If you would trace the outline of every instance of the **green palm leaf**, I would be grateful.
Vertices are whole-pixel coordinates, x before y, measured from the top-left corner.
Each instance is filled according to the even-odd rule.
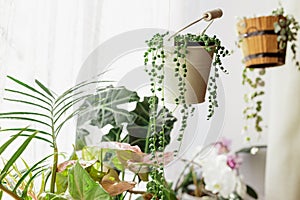
[[[28,169],[18,181],[15,186],[13,190],[13,192],[17,192],[16,191],[20,185],[31,172],[39,168],[36,167],[52,156],[54,155],[51,155],[53,154],[49,155],[33,165],[30,169]]]
[[[39,104],[30,102],[28,101],[20,100],[16,99],[4,98],[4,100],[8,101],[21,103],[33,106],[40,108],[42,108],[42,109],[50,112],[51,110],[48,108]]]
[[[46,136],[50,136],[51,138],[51,134],[47,132],[40,130],[27,128],[24,130],[24,128],[9,128],[5,129],[0,129],[0,132],[16,131],[20,131],[25,130],[23,131],[30,132],[38,132],[38,134],[44,134]]]
[[[4,116],[0,116],[0,119],[11,119],[18,120],[29,121],[38,123],[46,126],[50,127],[52,126],[47,123],[40,120],[35,119],[26,117],[18,117],[10,116],[12,117],[8,116],[6,117]]]
[[[51,102],[50,104],[49,102],[38,97],[30,94],[15,90],[11,89],[5,89],[5,91],[13,93],[20,94],[24,96],[27,96],[33,99],[37,100],[46,104],[50,106],[51,106]]]
[[[35,81],[40,88],[44,91],[50,96],[53,98],[54,98],[54,97],[48,88],[43,85],[40,81],[36,80]]]
[[[23,129],[17,134],[13,136],[6,142],[0,147],[0,156],[10,144],[22,134],[22,132],[26,130],[26,128]]]
[[[9,116],[13,115],[11,116],[16,115],[29,115],[43,117],[50,119],[51,119],[48,115],[40,113],[32,112],[10,112],[6,113],[0,113],[0,116]]]
[[[37,94],[38,94],[43,97],[47,99],[51,102],[53,102],[53,100],[47,96],[36,89],[21,81],[12,77],[13,76],[7,76],[7,77],[20,85]]]
[[[7,162],[3,169],[2,170],[0,174],[1,177],[0,182],[1,183],[3,179],[3,175],[7,174],[9,170],[11,167],[24,151],[30,142],[34,137],[37,133],[36,131],[35,133],[34,133],[24,141],[24,142],[17,150]]]
[[[44,169],[42,169],[40,170],[33,175],[28,181],[22,193],[22,196],[20,196],[24,199],[26,196],[27,198],[28,188],[29,188],[32,181],[39,175],[44,171],[46,170]]]

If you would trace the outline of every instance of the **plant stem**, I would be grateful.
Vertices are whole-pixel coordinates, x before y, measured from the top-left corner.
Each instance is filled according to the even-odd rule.
[[[51,113],[51,129],[53,144],[53,158],[52,171],[51,175],[50,190],[51,193],[55,193],[55,188],[56,176],[58,160],[58,149],[56,141],[55,126],[53,111],[53,107],[52,106]]]
[[[53,193],[55,192],[55,188],[56,176],[57,167],[58,159],[58,150],[55,142],[54,146],[55,145],[53,149],[54,154],[53,157],[54,155],[53,160],[52,171],[50,187],[50,192]]]
[[[6,193],[12,197],[17,200],[21,200],[23,199],[19,197],[19,196],[8,189],[1,184],[0,185],[0,190],[4,191]]]

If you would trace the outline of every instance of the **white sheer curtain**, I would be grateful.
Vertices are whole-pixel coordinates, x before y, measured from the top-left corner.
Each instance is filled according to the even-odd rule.
[[[30,84],[34,84],[34,79],[38,79],[58,94],[74,85],[81,64],[85,58],[100,42],[101,31],[102,7],[103,1],[93,0],[86,1],[78,0],[45,0],[47,1],[33,0],[26,1],[18,0],[1,0],[0,14],[1,21],[0,28],[1,32],[0,77],[0,94],[2,98],[5,94],[3,88],[8,87],[12,88],[12,82],[7,79],[5,75],[10,75]],[[71,152],[74,139],[75,125],[70,122],[59,140],[60,150]],[[50,149],[41,142],[34,141],[35,145],[30,146],[28,153],[22,156],[30,162],[48,154]],[[1,98],[0,103],[1,112],[17,109],[14,104],[8,103]],[[0,126],[7,127],[2,120]],[[4,136],[2,133],[1,137],[3,140]]]
[[[300,91],[300,74],[299,72],[291,61],[291,54],[287,58],[286,66],[274,70],[272,73],[271,86],[271,101],[269,129],[266,182],[266,200],[279,200],[283,199],[288,200],[298,200],[300,196],[300,162],[299,157],[300,147],[299,143],[300,143]],[[295,15],[298,20],[300,19],[300,15],[299,11],[300,7],[299,1],[295,0],[290,0],[286,10]],[[300,46],[298,41],[297,47]]]

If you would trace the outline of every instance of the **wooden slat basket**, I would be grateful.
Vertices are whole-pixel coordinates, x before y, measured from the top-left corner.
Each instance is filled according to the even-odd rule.
[[[263,17],[249,18],[245,18],[241,20],[237,23],[237,27],[238,33],[241,39],[241,43],[240,43],[242,50],[244,56],[243,61],[246,67],[253,68],[263,68],[267,67],[280,66],[285,64],[286,48],[282,49],[279,48],[279,43],[277,39],[278,34],[275,33],[274,28],[274,23],[279,21],[279,19],[286,19],[282,16],[261,16]]]

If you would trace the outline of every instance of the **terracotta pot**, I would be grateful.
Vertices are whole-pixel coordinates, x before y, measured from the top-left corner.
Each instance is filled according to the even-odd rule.
[[[240,20],[237,24],[237,30],[239,35],[241,39],[241,46],[244,58],[243,57],[243,61],[246,67],[253,68],[262,68],[267,67],[280,66],[285,64],[286,48],[282,49],[279,47],[279,43],[277,40],[278,33],[277,35],[274,31],[274,23],[279,21],[279,19],[286,19],[282,16],[263,16],[261,17],[251,18],[247,18]]]
[[[186,56],[187,60],[187,75],[185,79],[186,83],[187,90],[185,96],[186,103],[191,104],[200,103],[204,102],[207,86],[207,84],[210,72],[213,56],[214,50],[213,46],[209,52],[202,46],[201,47],[198,43],[193,46],[188,46],[187,48],[188,52]],[[165,98],[166,102],[171,103],[175,103],[175,98],[179,96],[180,91],[178,89],[178,78],[173,74],[175,74],[174,70],[175,64],[173,61],[174,56],[172,54],[174,47],[166,49],[168,53],[165,70],[165,85],[166,91]],[[182,58],[180,61],[182,62]]]

